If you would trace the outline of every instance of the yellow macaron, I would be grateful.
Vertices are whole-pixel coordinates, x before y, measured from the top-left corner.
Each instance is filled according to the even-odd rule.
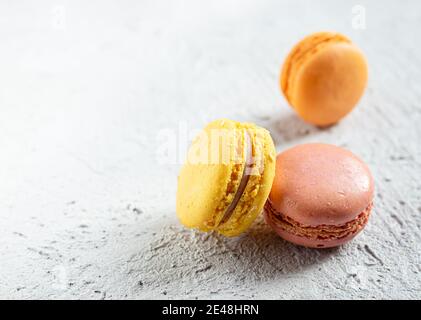
[[[361,97],[365,89],[367,81],[367,64],[363,53],[346,37],[338,33],[320,32],[309,35],[295,45],[284,62],[280,78],[281,90],[289,103],[303,120],[318,126],[327,126],[336,123],[353,109]]]
[[[271,189],[275,173],[275,162],[276,154],[274,144],[268,131],[250,123],[241,123],[226,119],[220,119],[210,123],[197,135],[189,149],[187,159],[179,174],[176,201],[177,216],[183,225],[203,231],[215,231],[227,236],[235,236],[245,231],[261,212]]]

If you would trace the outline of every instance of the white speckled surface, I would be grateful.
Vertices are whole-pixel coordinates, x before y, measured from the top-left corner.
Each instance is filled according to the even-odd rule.
[[[354,2],[324,1],[64,1],[1,1],[0,9],[0,298],[87,298],[91,299],[150,298],[411,298],[421,298],[421,156],[420,147],[421,125],[421,61],[418,31],[421,27],[421,3],[417,1],[358,1],[366,10],[366,30],[352,29]],[[165,163],[158,161],[161,150],[155,145],[170,133],[179,145],[178,157],[182,159],[188,140],[185,131],[199,128],[208,121],[220,117],[251,121],[271,129],[278,151],[299,143],[317,141],[338,144],[351,150],[369,163],[376,181],[375,210],[365,231],[352,242],[338,249],[319,251],[293,246],[280,239],[260,221],[245,235],[232,239],[185,230],[176,220],[174,202],[179,159]],[[338,125],[326,130],[318,130],[298,120],[279,92],[277,82],[281,63],[293,44],[309,32],[328,29],[340,31],[351,37],[366,52],[370,67],[369,88],[357,109]]]

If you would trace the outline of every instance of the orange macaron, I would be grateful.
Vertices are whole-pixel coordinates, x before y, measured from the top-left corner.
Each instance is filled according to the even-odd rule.
[[[366,59],[361,51],[346,37],[338,33],[320,32],[308,36],[295,45],[285,60],[280,77],[280,84],[282,92],[289,103],[303,120],[317,126],[328,126],[337,122],[349,113],[359,101],[365,89],[368,75]]]

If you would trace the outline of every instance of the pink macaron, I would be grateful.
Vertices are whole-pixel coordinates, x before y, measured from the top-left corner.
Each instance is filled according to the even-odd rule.
[[[265,220],[280,236],[286,240],[302,246],[317,248],[326,248],[338,246],[347,242],[353,238],[363,229],[367,222],[373,205],[374,185],[372,176],[366,164],[348,150],[333,145],[313,143],[300,145],[287,150],[279,154],[276,161],[276,173],[271,192],[265,207]]]

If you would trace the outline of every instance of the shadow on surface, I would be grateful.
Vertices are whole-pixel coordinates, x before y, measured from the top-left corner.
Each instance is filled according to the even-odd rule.
[[[299,275],[305,268],[319,264],[332,255],[338,249],[312,249],[296,246],[281,239],[260,219],[243,235],[233,238],[227,238],[216,233],[205,233],[187,229],[180,225],[155,226],[154,230],[149,230],[152,239],[149,245],[143,245],[141,251],[134,255],[128,262],[128,269],[137,274],[146,283],[154,283],[163,285],[179,281],[190,283],[201,279],[201,285],[212,287],[212,283],[237,283],[244,280],[257,281],[265,281],[290,275]]]
[[[266,275],[273,273],[275,277],[277,273],[286,274],[298,274],[305,268],[322,263],[326,259],[338,250],[337,248],[327,249],[313,249],[295,245],[286,241],[281,238],[268,226],[264,223],[263,219],[259,219],[249,230],[245,235],[235,240],[237,242],[234,251],[237,251],[239,247],[246,263],[250,266],[256,264],[261,268],[261,272]],[[258,249],[255,251],[253,247]]]
[[[322,132],[328,131],[333,127],[320,128],[312,125],[305,122],[301,119],[293,112],[283,113],[280,117],[279,115],[275,116],[269,118],[261,124],[263,126],[270,131],[275,144],[278,145],[284,143],[293,142],[304,138],[307,136],[314,135],[318,134]]]

